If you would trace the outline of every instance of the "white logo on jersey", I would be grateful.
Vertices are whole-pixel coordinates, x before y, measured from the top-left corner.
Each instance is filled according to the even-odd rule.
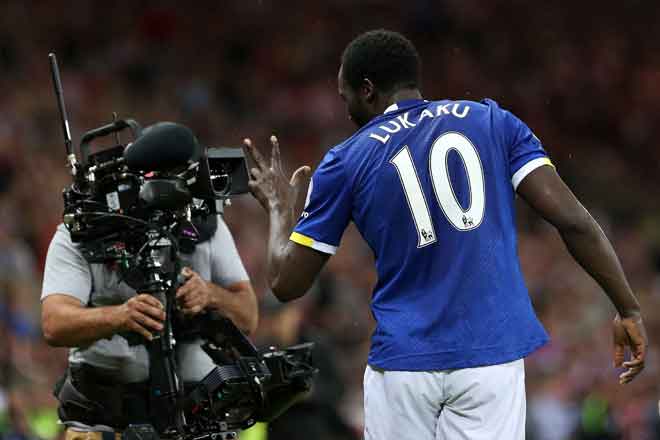
[[[313,189],[313,178],[311,178],[309,184],[305,202],[301,216],[304,218],[308,217],[309,215],[310,214],[305,211],[306,210],[310,202],[311,196]]]

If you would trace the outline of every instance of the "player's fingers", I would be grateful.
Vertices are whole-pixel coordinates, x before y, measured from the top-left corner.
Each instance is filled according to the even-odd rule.
[[[267,198],[263,191],[263,189],[261,188],[259,183],[253,180],[252,180],[248,182],[248,186],[251,192],[255,198],[259,201],[262,206],[266,207],[267,205]]]
[[[634,359],[632,360],[621,363],[624,368],[636,368],[640,367],[643,368],[645,363],[646,362],[642,359]]]
[[[277,172],[281,172],[282,168],[281,160],[281,156],[278,139],[275,135],[271,135],[270,140],[272,145],[271,162],[271,169]]]
[[[299,186],[303,183],[308,180],[311,174],[311,168],[305,165],[298,168],[293,174],[290,180],[290,184],[295,187]]]
[[[644,364],[646,356],[646,347],[633,346],[631,349],[633,359],[630,361],[639,361],[643,364]]]
[[[630,334],[629,332],[630,347],[633,357],[642,361],[642,363],[645,359],[647,351],[647,341],[645,335],[637,334]]]
[[[258,150],[253,144],[250,138],[245,138],[243,142],[245,147],[246,153],[259,168],[263,170],[267,169],[266,161]]]
[[[621,367],[623,362],[625,358],[625,346],[620,344],[615,344],[614,347],[614,356],[613,358],[615,367]]]
[[[643,364],[647,353],[648,341],[643,323],[640,316],[636,318],[631,318],[622,320],[622,327],[624,327],[632,355],[630,362],[638,361],[637,363]]]
[[[256,168],[251,168],[251,178],[252,176],[251,182],[254,181],[258,180],[262,175],[262,173],[260,169]]]
[[[626,371],[619,376],[619,383],[621,384],[625,384],[630,382],[638,375],[642,372],[643,368],[631,368]]]
[[[613,324],[614,361],[614,367],[620,367],[624,361],[625,355],[625,348],[629,341],[626,333],[620,322],[616,318]]]

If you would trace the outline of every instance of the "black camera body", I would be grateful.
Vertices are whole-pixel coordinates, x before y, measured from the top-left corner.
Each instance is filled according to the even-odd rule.
[[[82,245],[89,260],[97,263],[112,257],[113,247],[104,246],[121,235],[130,235],[130,231],[143,229],[144,222],[153,221],[163,224],[177,222],[183,224],[215,215],[223,208],[219,202],[248,191],[248,175],[244,155],[240,148],[202,148],[188,128],[178,124],[167,122],[156,123],[143,131],[137,121],[119,120],[83,134],[80,148],[82,161],[74,165],[74,182],[63,191],[64,205],[64,222],[71,233],[73,241]],[[115,135],[118,144],[94,154],[89,153],[95,139]],[[119,144],[119,133],[129,129],[133,140],[126,146]],[[187,232],[180,238],[185,241],[195,238]]]
[[[125,335],[129,343],[146,345],[149,356],[149,404],[151,425],[135,425],[127,429],[127,437],[134,438],[223,439],[237,438],[236,431],[251,426],[258,421],[270,421],[308,393],[316,370],[311,363],[312,343],[280,350],[272,348],[260,353],[230,320],[216,313],[199,314],[194,321],[181,319],[175,300],[176,289],[185,281],[180,274],[182,264],[179,254],[193,252],[196,244],[209,238],[214,232],[214,224],[228,198],[248,192],[248,175],[245,157],[240,148],[202,148],[188,127],[170,122],[160,122],[144,129],[133,119],[121,119],[87,132],[81,138],[79,163],[73,150],[55,55],[50,54],[51,68],[62,119],[68,165],[73,177],[73,183],[63,190],[64,207],[63,222],[88,262],[110,264],[118,270],[122,279],[135,290],[153,295],[164,304],[166,315],[163,331],[155,335],[153,341],[142,340],[137,334]],[[202,347],[216,365],[204,379],[190,389],[184,390],[178,375],[174,350],[176,341],[202,337],[205,342]],[[91,154],[92,143],[112,135],[116,145]],[[125,145],[119,140],[124,131],[130,132],[131,140]],[[67,389],[65,394],[76,397],[76,389]]]

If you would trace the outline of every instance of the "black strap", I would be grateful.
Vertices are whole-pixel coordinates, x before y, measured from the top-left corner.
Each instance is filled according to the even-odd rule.
[[[56,396],[60,404],[58,411],[60,418],[63,422],[73,421],[91,425],[103,424],[120,431],[132,423],[145,423],[149,422],[148,393],[148,386],[147,382],[125,385],[119,384],[108,375],[101,373],[102,369],[83,364],[72,366],[61,386],[56,389]]]

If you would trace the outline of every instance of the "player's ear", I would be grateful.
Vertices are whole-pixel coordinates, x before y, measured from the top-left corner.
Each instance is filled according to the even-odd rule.
[[[362,82],[361,88],[361,92],[366,102],[373,102],[375,99],[375,87],[373,83],[368,78],[364,78]]]

